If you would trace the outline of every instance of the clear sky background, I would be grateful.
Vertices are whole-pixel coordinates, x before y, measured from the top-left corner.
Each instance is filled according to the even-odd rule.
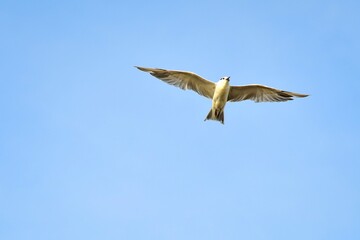
[[[359,105],[360,79],[360,1],[225,1],[15,1],[1,0],[0,6],[0,239],[9,240],[89,239],[160,240],[175,239],[250,239],[254,240],[323,239],[329,240],[360,239],[360,109]],[[203,122],[212,102],[190,91],[182,91],[135,69],[133,65],[192,71],[214,82],[223,76],[230,75],[232,85],[259,83],[286,90],[310,94],[308,98],[282,103],[228,103],[225,113],[225,125],[212,121]]]

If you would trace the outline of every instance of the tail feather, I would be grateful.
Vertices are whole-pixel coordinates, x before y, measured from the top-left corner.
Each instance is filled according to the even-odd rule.
[[[204,121],[209,120],[213,120],[221,122],[223,125],[224,123],[224,111],[222,110],[214,109],[216,110],[211,109],[208,114]]]

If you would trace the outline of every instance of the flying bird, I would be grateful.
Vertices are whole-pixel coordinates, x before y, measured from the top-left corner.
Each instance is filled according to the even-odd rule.
[[[306,97],[309,95],[291,92],[277,89],[258,84],[254,84],[242,86],[229,86],[230,77],[223,77],[216,83],[207,80],[192,72],[175,70],[168,70],[156,68],[148,68],[136,66],[135,67],[142,71],[150,73],[153,76],[169,84],[180,88],[184,90],[192,90],[205,97],[212,99],[212,107],[204,121],[209,120],[213,120],[218,121],[224,124],[224,109],[227,102],[237,102],[247,100],[252,100],[256,102],[282,102],[290,100],[293,100],[293,97]]]

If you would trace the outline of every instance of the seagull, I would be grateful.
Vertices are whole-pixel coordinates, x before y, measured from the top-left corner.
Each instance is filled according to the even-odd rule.
[[[228,76],[222,77],[217,83],[207,80],[192,72],[175,70],[168,70],[156,68],[150,68],[135,66],[137,68],[142,71],[150,73],[153,76],[169,84],[180,88],[184,90],[190,89],[207,98],[212,99],[212,107],[204,121],[209,120],[213,120],[218,121],[224,124],[224,109],[227,102],[238,102],[246,100],[252,100],[256,102],[282,102],[290,100],[293,100],[293,97],[307,97],[307,94],[301,94],[277,89],[262,85],[255,84],[240,86],[229,86],[230,77]]]

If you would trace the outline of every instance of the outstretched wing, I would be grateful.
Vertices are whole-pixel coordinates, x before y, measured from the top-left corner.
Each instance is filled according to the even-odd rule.
[[[215,87],[215,83],[214,83],[203,78],[194,73],[190,72],[173,70],[169,70],[154,68],[148,68],[135,66],[140,70],[149,73],[155,77],[171,85],[173,85],[182,89],[185,90],[189,89],[194,91],[201,95],[212,99],[214,93]]]
[[[253,85],[239,86],[231,86],[230,91],[228,97],[228,101],[234,102],[239,101],[248,100],[252,100],[256,102],[280,102],[284,101],[293,100],[293,97],[306,97],[309,95],[285,91],[265,86],[261,85],[257,85]]]

